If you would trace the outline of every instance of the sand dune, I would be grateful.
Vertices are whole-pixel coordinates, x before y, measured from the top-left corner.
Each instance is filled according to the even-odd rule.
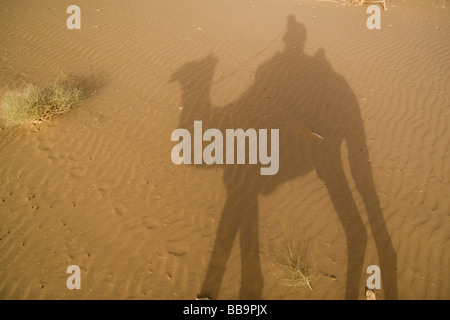
[[[279,0],[244,1],[168,0],[123,2],[102,0],[78,1],[82,14],[81,30],[67,30],[66,4],[55,0],[3,2],[0,11],[0,99],[10,89],[29,83],[39,84],[69,77],[77,79],[90,95],[81,106],[36,128],[27,125],[7,127],[0,122],[0,299],[191,299],[216,290],[215,299],[253,298],[252,292],[243,292],[246,282],[242,276],[240,242],[249,235],[238,234],[225,265],[221,286],[213,289],[204,284],[226,199],[236,204],[253,199],[243,212],[256,210],[260,277],[255,277],[261,299],[343,299],[349,296],[349,282],[358,284],[351,296],[364,300],[365,268],[386,259],[390,241],[396,254],[397,274],[381,275],[396,283],[397,293],[392,297],[393,284],[385,281],[376,298],[423,299],[449,299],[450,191],[450,102],[449,9],[446,1],[387,1],[389,11],[381,11],[381,30],[367,30],[367,6],[348,6],[338,2]],[[280,174],[272,180],[261,180],[247,172],[225,166],[209,168],[173,164],[170,155],[175,143],[170,140],[172,130],[193,124],[190,115],[199,117],[212,128],[274,125],[299,133],[295,140],[303,147],[281,152]],[[347,137],[355,137],[368,151],[368,160],[349,142],[342,142],[340,159],[354,201],[334,201],[317,171],[318,161],[312,161],[312,167],[301,171],[292,159],[309,157],[317,143],[300,130],[312,130],[330,141],[345,128]],[[357,211],[368,237],[363,256],[356,264],[364,267],[363,273],[348,271],[346,225],[353,225],[336,214],[336,207]],[[283,254],[289,246],[296,249],[310,268],[312,289],[284,286],[283,281],[287,276]],[[323,54],[321,63],[304,64],[301,74],[292,67],[299,61],[295,54],[285,55],[287,35],[289,15],[305,28],[306,38],[301,53],[310,58]],[[373,179],[381,214],[376,224],[368,218],[373,207],[358,190],[358,174],[353,175],[348,161],[354,159],[358,164],[369,162]],[[357,111],[344,120],[320,107],[328,97],[341,107],[353,103]],[[66,289],[66,268],[75,263],[82,271],[81,290]],[[192,91],[182,86],[176,72],[195,62],[203,62],[181,78],[192,83]],[[321,111],[299,114],[293,109],[305,95],[304,105]],[[257,100],[263,88],[271,89],[271,103]],[[280,106],[280,112],[261,111],[257,107]],[[327,75],[334,75],[344,84],[335,86]],[[234,192],[248,184],[253,192]],[[251,97],[250,108],[244,105],[244,97]],[[355,240],[361,233],[349,233],[347,237]],[[353,125],[361,124],[364,135]],[[389,236],[382,236],[384,223]],[[281,62],[271,63],[281,54]],[[201,111],[206,104],[213,109]],[[235,189],[226,187],[233,181]]]

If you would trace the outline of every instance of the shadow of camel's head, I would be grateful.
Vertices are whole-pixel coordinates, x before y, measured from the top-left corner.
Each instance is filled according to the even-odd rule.
[[[171,76],[169,82],[175,82],[179,83],[182,87],[190,89],[191,86],[200,85],[207,85],[211,80],[214,74],[217,65],[219,60],[211,54],[205,58],[198,60],[193,61],[186,64],[176,70]],[[197,75],[201,75],[200,77]]]

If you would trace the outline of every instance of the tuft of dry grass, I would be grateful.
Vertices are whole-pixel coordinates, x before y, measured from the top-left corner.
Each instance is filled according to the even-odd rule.
[[[54,116],[67,112],[80,104],[82,100],[82,90],[74,84],[69,82],[64,82],[56,81],[50,85],[41,88],[31,84],[26,85],[24,88],[7,92],[0,106],[2,115],[7,125],[34,123],[50,119]]]
[[[285,232],[282,236],[275,238],[268,231],[268,236],[271,240],[267,244],[267,251],[273,263],[274,268],[272,272],[274,277],[280,284],[301,289],[307,287],[312,291],[313,290],[311,282],[313,275],[307,262],[305,250],[308,246],[300,240],[296,230],[292,230],[293,234],[289,232]],[[308,259],[311,264],[310,259]]]
[[[301,256],[295,252],[295,251],[290,245],[287,249],[287,252],[285,256],[286,267],[288,268],[288,273],[290,277],[285,277],[287,278],[281,280],[281,283],[288,286],[295,287],[304,286],[308,286],[311,291],[313,290],[310,283],[312,277],[307,266],[302,260]]]
[[[352,4],[364,5],[367,4],[382,4],[385,11],[387,9],[385,0],[318,0],[316,1],[323,2],[335,2],[347,4],[351,5]]]

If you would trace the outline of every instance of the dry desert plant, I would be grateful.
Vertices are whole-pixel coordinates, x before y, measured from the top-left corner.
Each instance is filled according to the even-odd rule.
[[[41,88],[31,84],[27,84],[24,88],[7,92],[1,104],[1,113],[7,125],[30,123],[34,123],[49,119],[56,115],[64,113],[77,106],[82,102],[82,90],[74,83],[56,81],[50,85]]]
[[[276,239],[269,232],[268,234],[270,241],[267,248],[270,258],[276,267],[274,274],[278,282],[289,287],[301,288],[306,286],[312,291],[311,281],[313,276],[310,268],[306,262],[306,257],[305,250],[299,247],[307,248],[306,244],[302,245],[295,230],[291,233],[289,232],[280,238]]]
[[[383,6],[384,10],[387,10],[386,4],[386,0],[318,0],[316,1],[327,2],[337,2],[351,4],[356,4],[360,5],[369,4],[374,4],[381,3]]]
[[[308,286],[311,291],[312,289],[310,282],[312,278],[308,268],[299,254],[296,253],[295,249],[289,246],[285,257],[286,261],[286,265],[288,268],[290,277],[286,277],[285,279],[282,279],[281,283],[288,286],[295,287],[304,286],[304,285]]]

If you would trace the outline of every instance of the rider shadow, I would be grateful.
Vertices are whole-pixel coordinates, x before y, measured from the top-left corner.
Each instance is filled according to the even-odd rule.
[[[218,60],[212,56],[186,64],[174,73],[171,80],[179,83],[183,89],[182,102],[184,107],[179,127],[188,129],[193,137],[193,125],[196,120],[203,121],[203,132],[209,128],[217,128],[224,134],[226,129],[270,129],[279,129],[279,171],[274,175],[260,175],[260,165],[248,164],[248,151],[245,164],[233,165],[194,165],[199,168],[223,168],[227,196],[220,220],[212,253],[200,295],[214,299],[218,297],[221,284],[234,242],[238,234],[240,238],[241,274],[240,299],[262,299],[263,279],[260,261],[258,227],[258,195],[269,195],[282,183],[306,174],[314,169],[325,185],[346,236],[347,244],[347,270],[345,299],[356,299],[365,287],[361,284],[364,257],[367,240],[367,233],[346,178],[341,160],[341,144],[346,141],[351,174],[357,189],[363,200],[377,249],[385,298],[397,298],[396,255],[382,213],[371,170],[362,119],[356,97],[344,78],[333,70],[321,48],[314,56],[305,55],[303,48],[306,41],[306,28],[292,16],[287,17],[287,29],[283,38],[286,47],[256,69],[254,84],[234,102],[220,108],[212,106],[210,95],[212,80]],[[270,144],[270,130],[266,133]]]

